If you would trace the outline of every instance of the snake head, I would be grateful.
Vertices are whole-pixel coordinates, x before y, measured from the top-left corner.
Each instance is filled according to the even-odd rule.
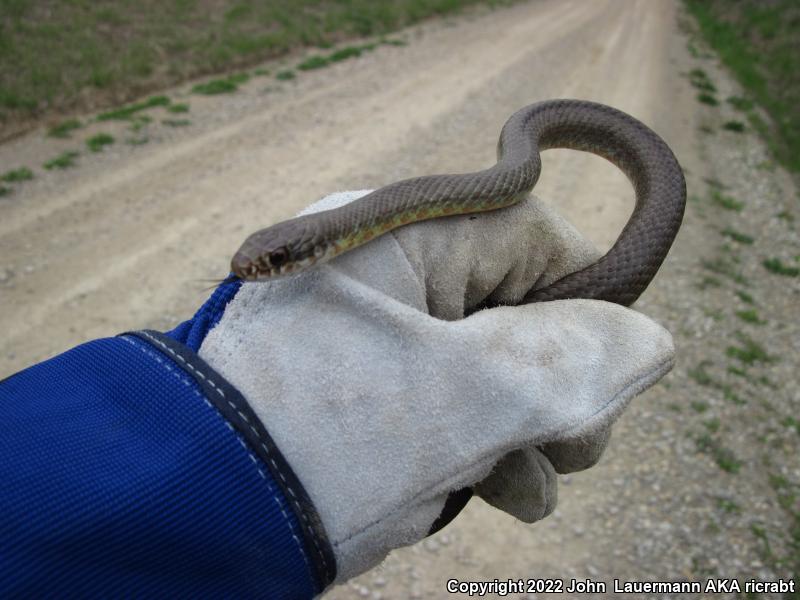
[[[234,256],[231,262],[231,271],[240,279],[250,281],[262,281],[285,275],[298,273],[331,256],[332,244],[326,244],[315,231],[304,217],[298,217],[258,231],[248,237]]]

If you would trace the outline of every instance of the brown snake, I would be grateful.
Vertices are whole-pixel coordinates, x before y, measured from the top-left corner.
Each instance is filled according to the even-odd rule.
[[[660,267],[678,231],[684,211],[686,191],[682,169],[666,143],[648,127],[623,112],[601,104],[576,100],[552,100],[527,106],[512,115],[502,129],[498,145],[498,161],[493,167],[476,173],[416,177],[387,185],[345,206],[284,221],[250,235],[232,259],[232,272],[243,280],[259,280],[302,271],[402,225],[436,217],[499,209],[517,202],[534,187],[541,170],[540,151],[552,148],[570,148],[603,156],[621,169],[633,183],[636,199],[634,211],[613,247],[600,260],[547,286],[527,293],[521,303],[568,298],[591,298],[629,305],[639,297]]]

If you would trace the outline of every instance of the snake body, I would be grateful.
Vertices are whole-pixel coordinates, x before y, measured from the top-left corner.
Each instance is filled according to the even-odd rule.
[[[232,272],[243,280],[260,280],[301,271],[349,250],[399,226],[431,218],[499,209],[519,202],[535,185],[541,172],[540,151],[552,148],[570,148],[603,156],[621,169],[635,187],[635,207],[626,226],[608,253],[593,264],[526,295],[522,303],[569,298],[591,298],[629,305],[639,297],[660,267],[680,227],[685,205],[686,189],[682,169],[666,143],[647,126],[623,112],[601,104],[575,100],[552,100],[527,106],[512,115],[501,130],[495,166],[475,173],[425,176],[392,183],[342,207],[281,222],[250,235],[232,259]]]

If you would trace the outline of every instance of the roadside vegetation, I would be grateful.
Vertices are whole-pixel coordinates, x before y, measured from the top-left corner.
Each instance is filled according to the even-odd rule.
[[[197,76],[234,72],[301,47],[331,48],[347,39],[382,35],[432,16],[451,13],[474,4],[504,5],[515,0],[316,0],[299,0],[292,2],[241,0],[211,3],[194,0],[145,1],[136,3],[77,0],[49,3],[35,3],[24,0],[0,1],[0,140],[31,126],[43,117],[80,111],[93,107],[110,107]],[[242,81],[228,77],[206,83],[197,93],[229,93]],[[317,59],[316,63],[336,61],[359,55],[363,48],[354,46]],[[51,133],[69,132],[69,126]]]
[[[763,136],[777,159],[795,173],[800,172],[800,52],[796,41],[800,38],[800,4],[795,0],[774,0],[770,2],[759,0],[685,0],[688,11],[695,18],[702,36],[738,80],[751,98],[732,97],[725,99],[729,104],[744,112],[752,126]],[[698,100],[711,105],[719,104],[713,85],[702,87],[703,79],[693,75],[692,81],[699,90]],[[770,123],[765,122],[753,109],[754,102],[764,109],[771,119]],[[744,123],[732,121],[724,126],[731,131],[744,132]]]

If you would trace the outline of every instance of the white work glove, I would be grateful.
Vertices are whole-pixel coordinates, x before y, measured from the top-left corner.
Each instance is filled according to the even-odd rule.
[[[674,353],[670,334],[647,317],[619,305],[589,300],[555,301],[469,312],[486,300],[515,305],[531,287],[539,288],[596,260],[597,252],[573,227],[532,197],[510,208],[475,215],[437,219],[403,227],[306,272],[270,282],[244,283],[200,348],[200,356],[238,388],[264,424],[315,505],[334,550],[340,583],[377,565],[392,549],[422,540],[439,515],[450,492],[471,486],[488,502],[524,520],[533,521],[548,514],[555,506],[556,474],[593,465],[605,446],[611,424],[631,398],[653,384],[672,367]],[[364,195],[366,191],[330,195],[306,212],[329,209]]]

